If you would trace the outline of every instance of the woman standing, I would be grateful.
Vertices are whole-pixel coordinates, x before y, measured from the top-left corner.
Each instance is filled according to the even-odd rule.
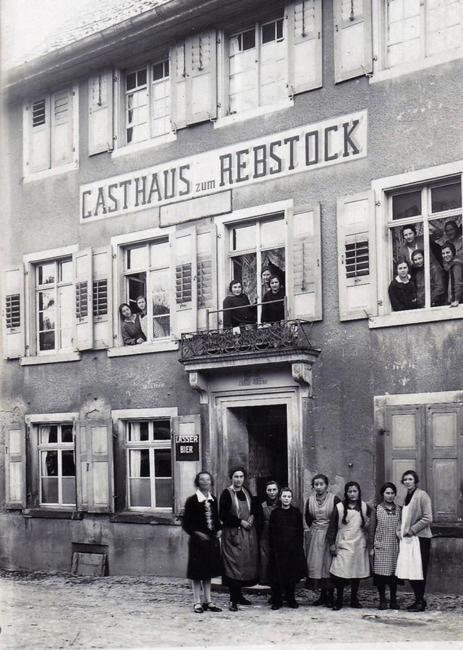
[[[229,287],[230,294],[223,300],[223,325],[224,329],[238,327],[241,325],[252,324],[256,323],[256,319],[255,308],[251,307],[248,296],[243,292],[241,280],[231,280]]]
[[[387,608],[386,594],[386,586],[389,586],[390,596],[389,609],[400,609],[396,600],[397,586],[397,579],[395,573],[399,548],[399,541],[397,535],[397,529],[400,525],[401,509],[394,501],[397,493],[397,489],[394,483],[386,482],[380,490],[381,502],[373,509],[370,529],[371,541],[372,541],[370,553],[373,559],[374,584],[378,590],[380,600],[379,609],[383,610]]]
[[[270,553],[269,572],[272,594],[272,610],[278,610],[282,605],[283,595],[289,607],[298,608],[298,604],[295,598],[295,585],[306,573],[305,561],[303,549],[303,528],[302,515],[299,509],[291,505],[293,494],[290,488],[284,487],[280,495],[280,505],[271,513],[269,527]]]
[[[200,613],[207,611],[218,612],[222,610],[211,601],[211,578],[221,574],[221,563],[219,539],[221,532],[221,526],[218,516],[217,499],[210,493],[213,483],[211,474],[205,470],[196,475],[194,482],[197,489],[195,494],[189,497],[186,501],[182,523],[182,527],[189,536],[189,551],[187,571],[187,576],[192,582],[194,602],[194,613]],[[201,586],[203,590],[203,601],[201,605]]]
[[[344,588],[350,581],[351,587],[351,595],[350,606],[357,609],[362,607],[358,599],[358,592],[360,579],[370,576],[369,557],[367,546],[367,529],[371,512],[371,507],[361,500],[361,492],[360,485],[354,481],[346,482],[344,493],[344,500],[336,505],[333,511],[327,535],[330,545],[330,551],[333,556],[330,571],[336,586],[336,599],[333,609],[340,610],[343,605],[343,594]]]
[[[305,521],[311,532],[310,541],[307,556],[308,577],[315,587],[321,589],[319,598],[311,604],[318,606],[323,605],[333,607],[334,590],[330,578],[330,567],[332,559],[328,543],[326,538],[329,524],[334,508],[341,501],[338,497],[328,492],[329,479],[323,474],[316,474],[312,480],[312,488],[315,492],[307,501],[305,511]]]
[[[269,283],[270,289],[263,297],[262,314],[262,323],[269,323],[281,321],[285,319],[285,303],[284,305],[285,291],[281,283],[280,279],[275,275],[270,278]]]
[[[265,501],[261,503],[259,517],[259,548],[260,554],[259,577],[259,583],[262,585],[269,585],[268,567],[270,551],[269,532],[269,524],[271,514],[279,504],[279,487],[276,481],[270,480],[266,485],[266,497]]]
[[[424,611],[427,604],[424,598],[427,572],[429,562],[431,538],[432,508],[431,499],[425,491],[416,487],[420,479],[414,470],[407,470],[402,476],[402,482],[406,489],[407,493],[402,511],[402,519],[400,529],[400,544],[396,572],[397,577],[409,580],[415,595],[415,602],[406,608],[410,611]]]
[[[224,570],[224,583],[228,585],[230,594],[230,611],[238,611],[238,605],[251,605],[250,601],[244,598],[242,591],[242,586],[256,584],[258,575],[258,546],[255,522],[255,501],[251,494],[244,486],[246,474],[242,467],[236,467],[230,473],[231,485],[222,492],[219,504],[219,514],[223,524],[222,555]]]

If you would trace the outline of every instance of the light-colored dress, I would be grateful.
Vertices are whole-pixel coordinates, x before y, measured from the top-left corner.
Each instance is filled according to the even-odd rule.
[[[423,571],[419,538],[415,535],[408,537],[404,537],[404,532],[410,528],[410,502],[407,506],[403,506],[402,511],[401,536],[398,560],[397,558],[396,574],[400,579],[417,580],[423,580]]]
[[[327,492],[325,500],[320,503],[317,499],[315,495],[309,496],[308,509],[313,521],[310,527],[310,541],[307,558],[308,577],[312,579],[328,579],[329,577],[332,558],[326,538],[328,528],[330,520],[335,504],[333,494]]]
[[[260,558],[259,581],[260,585],[269,584],[268,568],[270,555],[269,526],[270,516],[273,511],[279,505],[277,500],[273,506],[266,501],[261,504],[263,515],[263,521],[259,544],[260,550]]]
[[[360,512],[355,509],[348,509],[345,524],[342,521],[344,513],[344,507],[342,503],[337,504],[338,516],[338,530],[335,542],[337,553],[333,558],[330,569],[331,574],[337,577],[347,579],[365,578],[370,575],[369,557],[367,547],[367,541],[365,532],[368,525],[367,512],[367,506],[363,501],[361,505],[363,515],[365,522],[365,528],[362,528],[362,520]]]
[[[401,515],[400,507],[398,506],[389,511],[380,504],[376,507],[376,527],[374,537],[374,574],[382,576],[392,576],[395,572],[399,548],[399,541],[397,537],[397,528],[399,524]]]

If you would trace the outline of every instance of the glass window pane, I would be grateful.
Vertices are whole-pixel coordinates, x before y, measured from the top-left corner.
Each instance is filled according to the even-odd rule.
[[[58,476],[58,450],[53,450],[51,451],[41,452],[41,476],[43,477]]]
[[[255,47],[255,31],[256,30],[252,29],[246,31],[242,33],[242,50],[245,51],[251,49]]]
[[[146,68],[137,72],[137,86],[141,86],[146,84],[147,77],[147,73]]]
[[[47,263],[38,265],[37,281],[39,285],[47,284],[51,284],[55,282],[55,262]]]
[[[41,482],[42,488],[42,503],[49,503],[58,504],[58,478],[43,478]]]
[[[153,440],[170,440],[171,435],[170,428],[170,421],[168,420],[163,421],[159,420],[153,422]]]
[[[239,255],[232,258],[232,279],[239,280],[242,285],[243,293],[247,295],[251,303],[256,302],[257,296],[257,261],[256,254]]]
[[[130,477],[138,478],[139,477],[150,477],[149,449],[141,449],[139,450],[129,450],[129,473]]]
[[[170,248],[168,240],[163,241],[155,242],[150,246],[151,263],[151,267],[156,268],[164,268],[170,266]]]
[[[160,450],[155,450],[155,478],[166,477],[172,477],[171,460],[171,449],[162,449]]]
[[[432,212],[438,212],[458,208],[462,206],[461,184],[460,181],[446,185],[442,185],[437,187],[431,188],[431,196]]]
[[[62,450],[62,476],[75,477],[75,467],[74,450]]]
[[[132,442],[143,441],[147,441],[149,437],[149,426],[147,421],[141,421],[137,422],[128,422],[128,440]]]
[[[137,305],[137,298],[141,296],[146,297],[146,273],[140,273],[127,276],[127,300],[134,314],[140,311]]]
[[[62,503],[68,505],[73,505],[76,503],[76,499],[75,478],[62,478]]]
[[[410,218],[421,214],[421,190],[416,190],[416,191],[400,194],[393,195],[392,200],[392,218],[395,219]]]
[[[151,493],[150,480],[145,478],[139,478],[133,479],[133,478],[129,480],[129,496],[130,506],[135,507],[151,507]]]
[[[173,483],[171,479],[155,479],[156,501],[156,507],[160,508],[165,507],[172,507],[172,500],[173,502],[172,493],[172,483]]]
[[[285,242],[285,223],[283,218],[261,222],[260,234],[261,246],[263,249],[277,244],[281,244]]]
[[[236,251],[252,249],[255,249],[256,245],[256,224],[252,223],[253,224],[243,225],[231,229],[231,250]]]
[[[140,269],[145,269],[148,265],[149,262],[148,257],[148,248],[147,244],[142,246],[137,246],[131,247],[127,249],[127,270]]]
[[[276,22],[271,22],[273,23],[269,23],[262,26],[262,43],[264,44],[272,41],[275,40],[276,36]]]
[[[60,261],[59,270],[59,282],[72,282],[73,278],[73,264],[71,259],[67,260]]]
[[[161,271],[152,271],[151,276],[152,301],[153,317],[153,338],[160,338],[170,335],[170,272],[168,269]]]
[[[159,80],[164,78],[169,75],[168,74],[168,62],[166,61],[167,62],[162,62],[154,64],[153,67],[153,81]]]
[[[54,443],[58,441],[57,425],[40,425],[40,440],[41,444]]]
[[[61,438],[62,442],[67,443],[72,443],[73,441],[73,425],[71,424],[66,424],[61,426]]]
[[[55,350],[55,335],[53,331],[45,332],[39,334],[39,351]]]
[[[136,73],[128,73],[126,77],[126,86],[127,90],[131,90],[135,88],[136,86]]]

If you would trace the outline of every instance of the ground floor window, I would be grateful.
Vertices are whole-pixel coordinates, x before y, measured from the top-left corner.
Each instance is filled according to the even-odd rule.
[[[74,438],[74,431],[73,424],[59,423],[61,424],[39,424],[38,429],[39,478],[40,505],[71,506],[76,505],[76,472]]]

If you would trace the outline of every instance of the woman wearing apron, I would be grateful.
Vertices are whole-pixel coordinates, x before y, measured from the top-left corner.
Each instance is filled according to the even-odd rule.
[[[311,604],[316,606],[323,605],[332,608],[334,591],[330,577],[330,567],[332,559],[327,538],[328,527],[334,508],[341,501],[338,497],[328,492],[329,479],[323,474],[316,474],[312,480],[312,487],[315,493],[307,501],[305,511],[305,521],[310,530],[310,541],[307,556],[307,565],[309,582],[311,587],[320,588],[320,597]]]
[[[240,467],[230,471],[231,485],[222,492],[219,504],[219,516],[223,523],[222,546],[222,557],[224,569],[224,584],[228,584],[230,595],[230,611],[238,611],[238,604],[250,606],[251,602],[242,596],[242,586],[256,584],[258,576],[258,547],[255,523],[255,509],[253,497],[243,484],[246,476],[244,469]]]
[[[385,595],[387,585],[389,586],[390,596],[389,609],[399,609],[396,598],[397,588],[397,579],[395,573],[399,548],[399,541],[397,535],[397,529],[400,525],[401,509],[394,501],[397,493],[397,488],[393,483],[387,482],[382,487],[380,491],[382,501],[373,509],[370,530],[372,541],[370,553],[373,557],[374,584],[378,589],[380,601],[379,609],[383,610],[387,608],[387,603]]]
[[[327,535],[333,557],[330,572],[336,586],[336,599],[333,609],[340,610],[343,605],[343,594],[344,588],[350,581],[351,587],[351,593],[350,606],[356,608],[362,607],[358,599],[358,592],[360,579],[370,576],[369,556],[367,546],[367,529],[371,512],[371,507],[361,500],[361,492],[360,485],[354,481],[350,481],[345,485],[343,502],[337,504],[333,511]]]
[[[424,597],[427,571],[430,553],[432,513],[432,506],[430,496],[423,490],[416,487],[420,479],[414,470],[407,470],[402,476],[402,482],[406,489],[407,493],[402,510],[402,519],[399,531],[400,543],[396,572],[397,577],[409,580],[414,592],[415,601],[406,608],[410,611],[425,611],[427,603]]]

